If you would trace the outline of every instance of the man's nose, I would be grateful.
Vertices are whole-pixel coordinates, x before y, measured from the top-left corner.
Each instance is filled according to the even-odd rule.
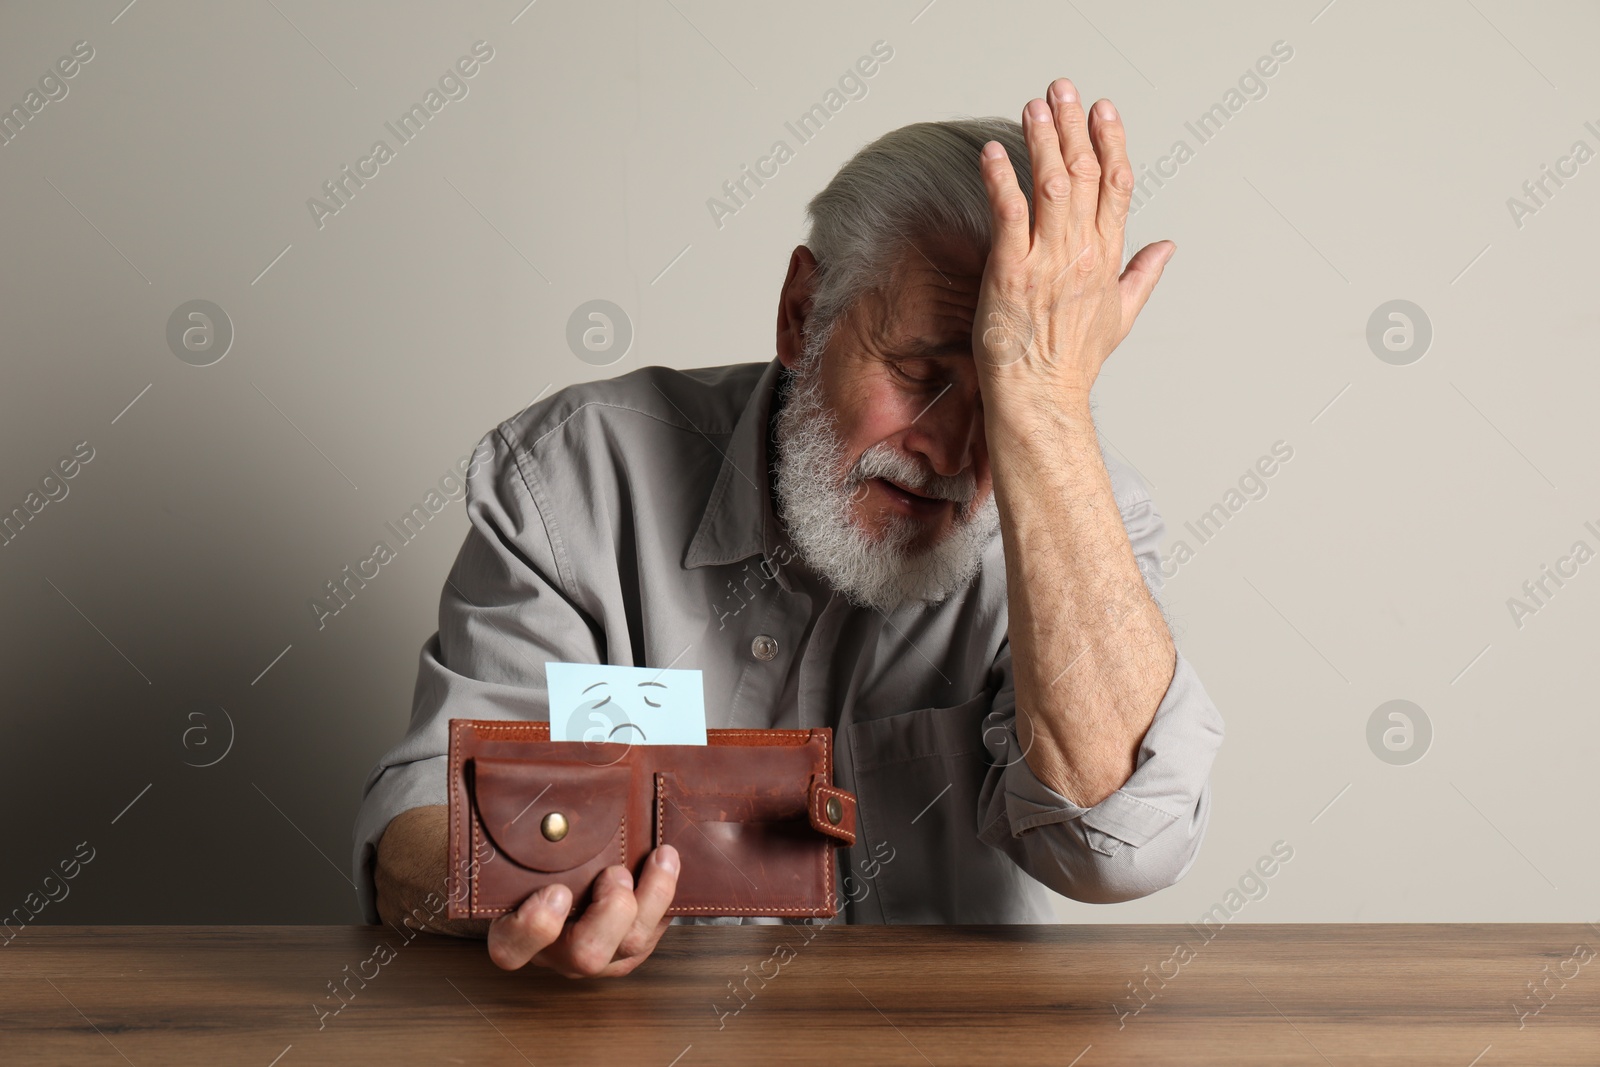
[[[926,458],[934,473],[943,477],[954,476],[970,468],[974,461],[974,452],[982,430],[981,413],[973,399],[960,395],[956,386],[947,389],[915,418],[912,424],[909,444]]]

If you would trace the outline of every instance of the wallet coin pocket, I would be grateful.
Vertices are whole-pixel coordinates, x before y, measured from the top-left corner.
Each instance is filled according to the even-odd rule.
[[[566,761],[477,757],[471,761],[473,803],[483,831],[490,843],[510,861],[528,870],[544,873],[568,872],[596,861],[602,867],[625,862],[625,818],[633,768],[628,764],[600,767]]]

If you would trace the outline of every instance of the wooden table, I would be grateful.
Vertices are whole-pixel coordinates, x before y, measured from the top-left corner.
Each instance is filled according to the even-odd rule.
[[[1572,925],[1239,925],[1222,928],[1208,944],[1189,926],[1115,925],[1007,927],[674,927],[640,971],[621,980],[571,981],[540,972],[503,973],[488,960],[482,943],[423,934],[407,939],[388,927],[30,927],[0,950],[0,1064],[239,1064],[291,1067],[313,1064],[622,1064],[628,1067],[694,1067],[701,1064],[1044,1064],[1081,1067],[1133,1064],[1230,1065],[1438,1065],[1442,1067],[1600,1064],[1600,961],[1595,927]],[[1137,1001],[1128,984],[1149,990]],[[1528,991],[1543,981],[1543,1001]]]

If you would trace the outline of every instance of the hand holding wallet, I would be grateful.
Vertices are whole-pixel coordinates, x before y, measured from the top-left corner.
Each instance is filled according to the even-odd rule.
[[[681,855],[680,871],[669,915],[834,917],[838,909],[834,848],[856,840],[856,797],[832,785],[831,730],[708,729],[706,746],[550,741],[548,721],[451,719],[449,746],[449,858],[447,918],[492,918],[515,910],[533,891],[561,882],[572,891],[571,918],[588,905],[599,872],[620,863],[637,879],[644,859],[654,848],[671,843]]]

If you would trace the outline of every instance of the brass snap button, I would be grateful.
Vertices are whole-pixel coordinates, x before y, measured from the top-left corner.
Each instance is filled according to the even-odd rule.
[[[825,813],[829,822],[836,825],[841,821],[843,813],[842,809],[842,805],[838,797],[834,796],[830,796],[826,799],[825,806]]]
[[[562,840],[568,832],[570,826],[565,816],[559,812],[551,812],[545,816],[541,823],[541,831],[545,838],[553,842]]]
[[[771,635],[759,634],[753,640],[751,646],[751,654],[759,661],[770,661],[776,656],[778,649],[778,643]]]

